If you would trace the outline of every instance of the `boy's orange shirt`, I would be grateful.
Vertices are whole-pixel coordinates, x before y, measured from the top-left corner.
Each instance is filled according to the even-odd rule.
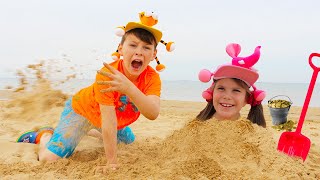
[[[99,104],[114,106],[116,113],[118,124],[117,128],[120,129],[132,123],[137,120],[140,114],[137,108],[130,100],[127,96],[118,92],[113,92],[101,93],[100,90],[105,89],[109,87],[108,85],[99,85],[95,82],[100,81],[107,81],[111,79],[97,73],[96,77],[96,81],[90,86],[81,90],[73,96],[72,103],[73,110],[77,113],[83,116],[89,120],[93,125],[99,128],[101,127],[101,116]],[[138,79],[137,88],[141,91],[146,95],[155,95],[160,97],[161,89],[161,81],[158,73],[151,67],[147,66],[146,70],[141,73]],[[109,64],[122,73],[124,73],[123,66],[123,60],[119,60]],[[110,72],[105,66],[100,70]]]

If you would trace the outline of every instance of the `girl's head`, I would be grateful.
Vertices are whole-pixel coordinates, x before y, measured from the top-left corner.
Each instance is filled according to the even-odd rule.
[[[234,120],[239,119],[240,115],[240,111],[247,103],[249,96],[250,98],[250,94],[249,87],[242,80],[231,78],[226,78],[215,81],[213,88],[212,103],[216,111],[214,115],[215,118],[219,120],[223,120],[227,119],[230,120]]]
[[[211,88],[212,88],[212,98],[208,100],[207,106],[197,115],[197,119],[202,120],[207,120],[213,117],[219,120],[236,120],[240,118],[240,112],[243,107],[253,98],[253,92],[249,88],[247,84],[241,80],[233,78],[223,78],[225,79],[216,80]],[[256,104],[255,106],[251,105],[251,107],[247,117],[251,122],[260,125],[258,126],[266,127],[265,118],[263,112],[263,108],[261,104]]]
[[[231,64],[225,64],[218,67],[213,73],[208,70],[204,70],[200,71],[199,76],[200,81],[205,82],[209,82],[212,78],[213,82],[210,88],[203,92],[203,97],[207,100],[208,104],[206,108],[200,112],[197,118],[201,120],[209,119],[213,116],[220,120],[225,119],[234,120],[240,118],[240,111],[246,104],[250,104],[251,108],[248,117],[252,122],[265,127],[265,121],[261,103],[265,96],[265,92],[261,90],[257,90],[254,84],[257,80],[259,76],[256,70],[251,67],[258,61],[260,54],[261,45],[257,47],[252,55],[245,57],[237,57],[241,50],[240,45],[232,43],[228,45],[226,49],[227,53],[233,58]]]

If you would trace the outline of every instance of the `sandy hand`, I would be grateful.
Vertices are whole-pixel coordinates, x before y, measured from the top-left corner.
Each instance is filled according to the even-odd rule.
[[[108,174],[106,173],[110,170],[114,171],[118,169],[119,167],[119,165],[117,164],[106,164],[108,165],[103,165],[97,166],[95,170],[95,174]]]
[[[104,93],[107,92],[117,91],[123,93],[123,94],[127,94],[127,92],[132,84],[132,82],[123,74],[117,70],[113,67],[106,63],[104,63],[104,65],[108,70],[109,68],[110,72],[100,71],[101,70],[97,71],[97,72],[102,75],[110,78],[110,80],[108,81],[98,81],[96,82],[100,85],[106,85],[110,86],[110,87],[106,89],[102,89],[100,92]]]

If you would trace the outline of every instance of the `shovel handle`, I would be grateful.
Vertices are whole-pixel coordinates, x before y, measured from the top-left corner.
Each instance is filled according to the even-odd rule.
[[[318,74],[319,70],[320,72],[320,67],[315,66],[312,61],[312,58],[315,56],[320,57],[320,54],[318,53],[311,53],[309,57],[309,63],[313,70],[313,72],[311,80],[309,86],[304,103],[299,120],[297,127],[296,132],[301,133],[302,126],[304,122],[305,118],[308,108],[309,104],[313,91],[316,81]]]
[[[320,57],[320,54],[318,53],[312,53],[311,55],[310,53],[309,59],[309,63],[311,67],[312,67],[314,71],[318,71],[319,72],[320,71],[320,67],[317,67],[317,66],[313,64],[312,59],[314,56],[319,57]]]

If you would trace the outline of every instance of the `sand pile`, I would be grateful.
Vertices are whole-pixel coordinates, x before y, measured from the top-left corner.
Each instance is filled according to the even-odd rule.
[[[313,169],[307,166],[299,159],[290,158],[276,151],[276,146],[271,134],[267,130],[252,124],[246,120],[232,121],[217,121],[213,119],[205,122],[192,121],[183,128],[174,132],[171,136],[162,141],[155,139],[148,139],[143,142],[136,142],[131,145],[119,144],[119,159],[121,163],[120,169],[116,171],[109,171],[107,175],[95,174],[94,168],[105,163],[104,153],[101,141],[88,137],[86,147],[78,151],[69,159],[65,159],[52,163],[42,163],[38,162],[1,165],[5,175],[26,174],[39,178],[43,177],[66,178],[89,178],[105,177],[118,179],[119,178],[130,178],[181,179],[189,178],[194,179],[213,179],[217,178],[230,179],[236,179],[240,177],[249,177],[252,179],[263,179],[284,178],[295,179],[308,177],[313,178],[320,177],[318,168]]]
[[[302,176],[315,176],[314,172],[307,170],[301,160],[290,158],[276,151],[276,145],[271,133],[267,130],[256,125],[252,125],[249,121],[244,119],[237,121],[218,121],[212,118],[210,121],[202,122],[194,121],[190,123],[184,128],[176,132],[164,142],[163,147],[161,151],[165,153],[166,159],[170,159],[173,163],[172,167],[174,167],[170,174],[177,177],[191,177],[197,179],[205,177],[210,179],[220,177],[233,179],[239,177],[250,177],[254,179],[272,177],[277,177],[298,178]]]

